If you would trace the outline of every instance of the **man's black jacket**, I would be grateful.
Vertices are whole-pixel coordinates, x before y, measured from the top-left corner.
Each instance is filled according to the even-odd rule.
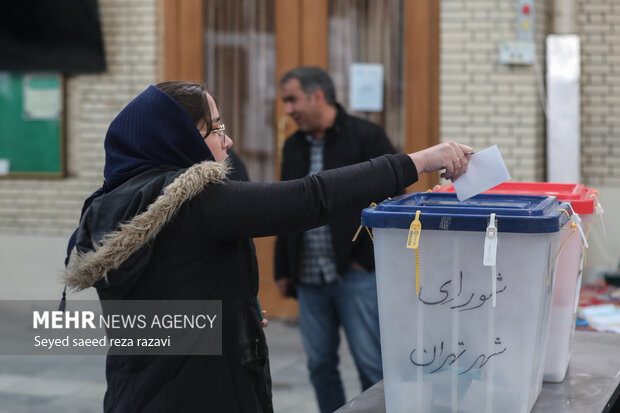
[[[341,106],[337,105],[338,112],[334,125],[326,131],[323,158],[323,169],[327,170],[362,162],[386,154],[395,152],[382,127],[363,119],[349,115]],[[350,267],[353,260],[368,270],[374,270],[374,255],[372,243],[366,231],[361,232],[356,241],[351,241],[360,224],[361,212],[358,208],[354,210],[343,210],[330,225],[333,247],[335,254],[338,273],[342,276]],[[310,145],[305,132],[298,131],[287,139],[283,149],[281,176],[282,181],[301,178],[308,174],[310,167]],[[290,277],[295,282],[299,279],[300,261],[303,245],[303,232],[298,232],[277,237],[275,253],[275,280]],[[358,182],[357,185],[364,185],[364,182]],[[383,200],[373,200],[378,203]]]

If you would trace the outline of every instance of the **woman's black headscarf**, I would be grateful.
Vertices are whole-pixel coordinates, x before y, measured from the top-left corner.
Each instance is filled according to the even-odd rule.
[[[131,178],[146,170],[158,166],[170,166],[182,169],[203,161],[214,159],[191,117],[175,100],[156,87],[150,86],[123,109],[111,123],[107,132],[104,145],[105,151],[104,184],[85,201],[82,210],[82,216],[94,199],[103,194],[111,191]],[[75,243],[77,229],[71,237],[68,244],[66,264]]]

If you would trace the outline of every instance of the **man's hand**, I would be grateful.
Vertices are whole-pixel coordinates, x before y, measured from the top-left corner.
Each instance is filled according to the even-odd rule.
[[[276,285],[280,293],[281,297],[285,298],[287,297],[287,293],[288,287],[292,279],[288,278],[281,278],[283,279],[276,280]]]

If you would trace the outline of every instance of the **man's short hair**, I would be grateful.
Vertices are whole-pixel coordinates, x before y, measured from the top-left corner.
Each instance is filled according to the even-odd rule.
[[[286,72],[282,78],[280,84],[283,85],[291,79],[297,79],[300,83],[302,89],[306,95],[309,95],[316,90],[322,90],[325,96],[326,102],[330,105],[334,106],[336,104],[335,95],[335,90],[333,82],[328,73],[319,67],[309,66],[301,66]]]

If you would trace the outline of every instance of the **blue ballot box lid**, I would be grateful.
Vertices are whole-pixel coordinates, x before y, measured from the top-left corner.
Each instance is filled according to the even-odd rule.
[[[569,202],[559,202],[555,196],[481,194],[464,201],[459,201],[454,193],[442,193],[424,192],[407,194],[393,199],[388,199],[377,206],[364,209],[362,213],[362,225],[374,228],[397,228],[408,229],[415,217],[416,211],[420,210],[420,220],[423,230],[474,231],[485,231],[489,223],[489,218],[492,213],[496,214],[498,225],[498,232],[527,233],[547,233],[558,232],[567,222],[571,213]],[[564,213],[562,209],[566,210],[568,214]]]

